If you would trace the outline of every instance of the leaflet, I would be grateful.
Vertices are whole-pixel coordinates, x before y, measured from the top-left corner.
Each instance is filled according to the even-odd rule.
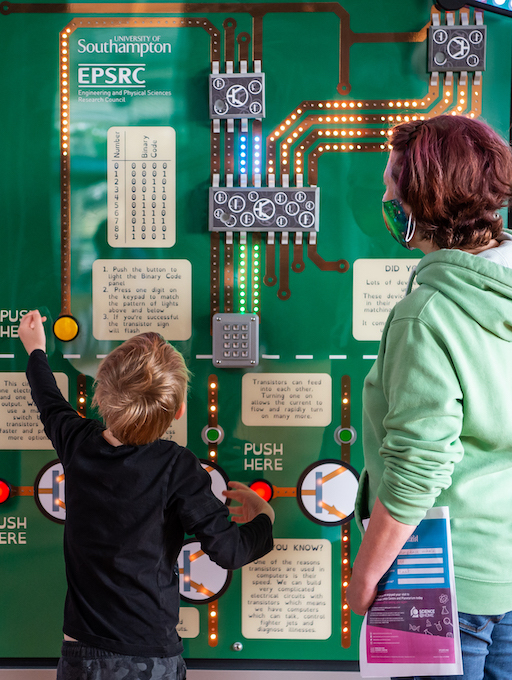
[[[360,669],[362,677],[404,677],[418,675],[462,675],[462,660],[456,601],[449,515],[447,506],[431,509],[406,542],[390,569],[379,582],[377,597],[365,616],[360,639]]]

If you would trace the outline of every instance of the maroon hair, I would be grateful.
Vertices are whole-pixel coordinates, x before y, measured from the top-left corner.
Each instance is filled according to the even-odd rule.
[[[512,153],[507,143],[484,122],[460,116],[442,115],[427,120],[404,123],[393,129],[390,141],[393,151],[394,162],[391,173],[401,200],[410,207],[421,236],[442,248],[456,248],[471,249],[486,245],[503,230],[503,221],[497,211],[506,205],[512,196]]]

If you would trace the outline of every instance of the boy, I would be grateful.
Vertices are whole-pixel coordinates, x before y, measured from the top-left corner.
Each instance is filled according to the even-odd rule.
[[[57,674],[58,680],[104,680],[113,677],[180,680],[186,676],[181,641],[176,631],[179,609],[179,578],[176,563],[186,533],[195,534],[205,552],[222,567],[234,570],[272,550],[273,508],[244,485],[234,481],[224,495],[242,504],[230,509],[235,522],[228,521],[229,510],[211,492],[209,476],[191,451],[160,438],[173,420],[184,414],[188,373],[182,356],[156,333],[146,333],[127,340],[104,359],[99,368],[94,401],[106,423],[106,429],[97,421],[80,417],[60,393],[47,360],[44,320],[37,310],[24,315],[18,333],[29,356],[27,376],[45,430],[63,464],[66,480],[66,514],[64,549],[68,587],[64,615],[64,641]]]

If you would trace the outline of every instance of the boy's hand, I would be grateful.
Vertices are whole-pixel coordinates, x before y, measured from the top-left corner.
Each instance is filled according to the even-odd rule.
[[[230,490],[221,492],[228,498],[238,501],[242,505],[229,507],[232,516],[232,520],[238,523],[245,523],[250,521],[255,518],[258,514],[267,514],[273,523],[275,518],[275,514],[273,508],[255,492],[245,485],[239,482],[233,481],[228,483]]]
[[[19,326],[18,334],[29,356],[34,350],[39,349],[46,351],[46,338],[43,324],[47,317],[41,317],[39,310],[33,310],[24,315]]]

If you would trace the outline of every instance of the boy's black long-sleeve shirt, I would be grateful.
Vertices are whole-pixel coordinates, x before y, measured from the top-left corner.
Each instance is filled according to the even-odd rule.
[[[65,606],[63,630],[67,635],[87,644],[122,654],[148,656],[175,656],[184,649],[176,629],[179,612],[179,580],[176,562],[186,533],[195,535],[210,558],[225,569],[236,569],[268,553],[273,547],[271,521],[264,513],[241,527],[228,520],[229,510],[212,494],[210,477],[193,453],[173,442],[160,440],[144,446],[111,446],[102,435],[104,428],[98,421],[82,418],[68,403],[58,388],[44,352],[36,349],[28,359],[27,376],[44,428],[65,468],[66,518],[64,537],[64,549],[68,587]]]

